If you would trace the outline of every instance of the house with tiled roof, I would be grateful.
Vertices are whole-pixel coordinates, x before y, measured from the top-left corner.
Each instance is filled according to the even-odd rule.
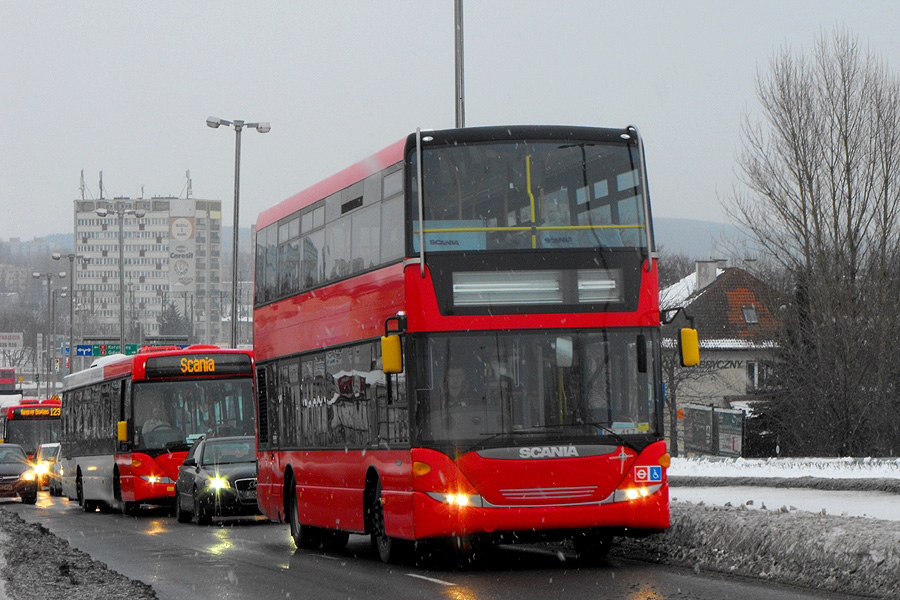
[[[660,293],[661,309],[684,307],[672,323],[663,327],[663,337],[672,340],[679,328],[687,324],[687,317],[692,318],[700,342],[700,364],[696,375],[682,382],[678,391],[678,404],[692,403],[723,408],[746,408],[750,402],[769,399],[764,392],[765,370],[763,366],[773,353],[778,301],[772,289],[745,269],[726,266],[725,261],[697,261],[696,272]]]

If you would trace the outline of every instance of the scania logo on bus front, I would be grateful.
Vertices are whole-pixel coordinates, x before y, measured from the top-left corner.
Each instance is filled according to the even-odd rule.
[[[557,446],[555,447],[539,447],[519,448],[519,458],[528,459],[557,458],[572,457],[578,457],[579,455],[575,446]]]

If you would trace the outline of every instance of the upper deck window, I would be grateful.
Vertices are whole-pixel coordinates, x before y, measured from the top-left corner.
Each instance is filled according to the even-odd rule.
[[[646,245],[639,156],[635,147],[622,144],[587,142],[517,142],[460,144],[423,149],[424,215],[425,251],[458,251],[611,247],[634,248]],[[419,252],[419,222],[413,216],[412,235],[414,251]],[[412,203],[418,202],[416,192],[409,194]],[[414,206],[409,214],[418,215],[418,209]]]

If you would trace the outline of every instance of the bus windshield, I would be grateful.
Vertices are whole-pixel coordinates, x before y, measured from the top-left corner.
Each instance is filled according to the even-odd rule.
[[[19,444],[29,456],[34,454],[38,445],[45,443],[58,442],[60,427],[60,419],[9,419],[7,423],[6,443]]]
[[[658,435],[655,386],[656,360],[652,350],[654,331],[642,329],[618,329],[592,333],[508,333],[437,335],[417,338],[414,352],[421,357],[416,378],[416,410],[417,440],[422,444],[467,441],[475,445],[490,438],[502,442],[519,434],[529,434],[529,441],[548,439],[590,442],[600,437],[633,434]]]
[[[646,245],[640,162],[637,148],[632,145],[591,142],[519,142],[475,143],[432,147],[423,150],[424,242],[426,252],[534,249],[620,247],[634,248]],[[419,252],[418,194],[414,175],[411,180],[410,209],[414,251]]]
[[[203,436],[212,437],[238,435],[252,435],[254,431],[253,414],[252,379],[248,378],[232,379],[214,379],[139,383],[135,385],[134,396],[135,449],[141,450],[156,449],[171,449],[188,444]]]

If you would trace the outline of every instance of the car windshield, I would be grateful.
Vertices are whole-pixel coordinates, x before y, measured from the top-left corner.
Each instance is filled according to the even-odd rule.
[[[22,449],[17,447],[8,447],[4,448],[0,448],[0,464],[21,464],[27,462],[27,457]]]
[[[256,458],[255,453],[255,447],[251,438],[245,441],[236,441],[208,442],[204,451],[202,465],[215,465],[237,463],[253,462]]]
[[[54,459],[56,452],[59,447],[58,445],[45,445],[41,446],[38,452],[37,460],[49,461]]]

